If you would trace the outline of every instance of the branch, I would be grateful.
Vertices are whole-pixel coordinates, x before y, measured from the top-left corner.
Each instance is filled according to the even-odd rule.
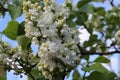
[[[110,2],[111,6],[115,7],[113,3],[113,0],[110,0]]]
[[[110,55],[119,53],[120,55],[120,51],[115,48],[115,51],[107,52],[91,52],[84,50],[86,49],[82,49],[82,47],[78,44],[77,45],[80,52],[79,54],[81,54],[81,56],[88,55]]]
[[[111,55],[119,53],[120,55],[120,51],[115,50],[117,51],[107,52],[91,52],[85,53],[83,54],[82,52],[82,56],[85,55]]]
[[[4,8],[2,4],[1,3],[0,1],[0,12],[4,17],[5,13],[6,12],[8,11],[8,9]]]

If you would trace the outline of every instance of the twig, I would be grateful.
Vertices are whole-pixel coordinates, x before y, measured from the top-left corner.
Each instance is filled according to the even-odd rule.
[[[81,55],[107,55],[118,54],[116,53],[120,54],[120,51],[114,51],[110,52],[88,52]]]
[[[115,51],[107,52],[92,52],[86,51],[84,48],[83,50],[79,44],[77,44],[78,47],[80,51],[79,55],[80,54],[82,55],[80,56],[89,55],[109,55],[116,54],[120,54],[120,51],[118,49],[117,50],[115,46]]]
[[[4,8],[2,4],[1,3],[0,1],[0,14],[1,12],[4,17],[5,13],[6,11],[7,13],[8,9]]]
[[[85,80],[85,77],[87,72],[85,71],[83,76],[83,80]]]
[[[113,0],[109,0],[111,5],[111,6],[115,7],[113,3]]]

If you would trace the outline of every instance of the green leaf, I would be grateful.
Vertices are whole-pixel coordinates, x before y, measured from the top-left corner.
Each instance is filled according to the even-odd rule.
[[[88,14],[84,12],[78,11],[74,13],[76,14],[76,20],[75,21],[77,25],[83,25],[86,20],[87,22],[88,18]]]
[[[20,5],[20,4],[19,0],[13,0],[13,4]]]
[[[24,21],[19,24],[18,33],[18,37],[20,35],[24,35],[25,34],[25,30],[23,29],[25,29],[24,24],[25,26],[25,22]]]
[[[80,8],[81,13],[82,12],[89,13],[93,13],[94,11],[93,10],[93,6],[91,4],[87,4],[83,6]]]
[[[14,0],[13,3],[14,4],[18,6],[21,6],[22,7],[24,1],[27,1],[25,0]]]
[[[99,63],[96,63],[88,67],[84,67],[82,68],[83,70],[88,72],[92,71],[96,71],[104,73],[107,73],[109,71]]]
[[[84,43],[84,47],[86,47],[90,46],[90,47],[96,43],[98,41],[97,37],[98,36],[94,34],[90,36],[89,41],[85,41]]]
[[[115,73],[114,72],[102,73],[97,71],[94,71],[88,76],[88,80],[97,80],[95,79],[100,80],[115,80],[115,77],[117,77]]]
[[[34,57],[36,58],[33,58],[31,63],[34,63],[35,64],[39,62],[39,57]]]
[[[72,9],[72,4],[70,3],[66,3],[66,6],[70,8],[71,11]]]
[[[16,21],[10,21],[7,26],[5,30],[3,32],[7,37],[13,40],[16,40],[17,35],[18,31],[19,23]]]
[[[78,70],[75,70],[73,74],[73,80],[82,80],[80,77],[80,72],[79,74]]]
[[[115,79],[117,76],[114,72],[110,72],[107,74],[108,80],[115,80]]]
[[[83,55],[82,58],[88,61],[90,57],[90,55]]]
[[[41,73],[40,74],[39,70],[35,69],[32,69],[31,73],[35,79],[36,80],[45,80],[45,79]],[[32,79],[29,77],[28,76],[28,80],[34,80]]]
[[[22,50],[26,50],[30,48],[31,43],[31,39],[27,38],[25,35],[21,35],[17,37],[17,41],[18,43],[22,48]]]
[[[10,14],[10,15],[13,20],[20,16],[22,13],[22,7],[21,6],[17,6],[13,4],[12,5],[8,5],[8,10]]]
[[[97,35],[94,34],[90,36],[90,41],[96,41],[97,39]]]
[[[6,78],[5,78],[1,76],[0,75],[0,80],[6,80]]]
[[[67,19],[66,18],[66,22],[69,26],[70,27],[76,27],[76,25],[74,21],[75,17],[76,17],[75,14],[71,13]]]
[[[111,61],[107,58],[103,56],[100,56],[98,57],[93,61],[95,62],[108,63]]]
[[[87,4],[93,0],[81,0],[77,3],[77,7],[80,8],[86,4]]]
[[[91,2],[99,2],[100,1],[101,3],[101,0],[79,0],[79,2],[77,4],[77,8],[80,8],[85,5],[90,3]]]
[[[105,9],[102,7],[95,7],[94,10],[94,12],[98,14],[100,17],[100,15],[103,16],[105,15]]]
[[[106,76],[105,77],[105,72],[104,74],[100,72],[96,71],[94,71],[88,76],[88,80],[108,80]]]

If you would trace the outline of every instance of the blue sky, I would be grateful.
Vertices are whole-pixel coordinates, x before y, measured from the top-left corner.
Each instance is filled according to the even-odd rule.
[[[7,13],[5,17],[4,18],[0,18],[0,32],[2,32],[5,28],[7,25],[7,24],[11,19],[8,13]],[[118,58],[118,55],[120,58],[120,55],[116,54],[111,57],[112,62],[111,60],[113,68],[113,69],[117,74],[118,72],[118,66],[120,66],[120,64],[117,63],[120,61]],[[12,70],[9,74],[8,72],[7,78],[9,78],[6,80],[27,80],[27,77],[26,76],[22,79],[19,78],[19,76],[16,76],[12,74],[13,72]],[[111,7],[109,4],[108,0],[107,2],[103,4],[101,3],[94,3],[97,8],[97,6],[101,6],[105,7],[106,10],[110,9]],[[17,42],[9,39],[6,37],[4,35],[2,39],[4,39],[2,40],[8,42],[12,44],[12,48],[13,47],[17,45]],[[22,22],[24,19],[24,15],[23,15],[17,19],[17,21]],[[116,6],[120,1],[119,0],[115,0],[114,3]],[[57,0],[58,3],[62,3],[65,1],[63,0]],[[86,32],[85,32],[83,36],[86,35]],[[86,37],[83,38],[86,39],[87,39],[87,35]],[[73,0],[75,1],[77,0]]]

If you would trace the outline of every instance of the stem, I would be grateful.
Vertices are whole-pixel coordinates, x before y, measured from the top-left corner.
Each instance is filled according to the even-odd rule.
[[[87,72],[85,71],[83,76],[83,80],[85,80],[85,77]]]
[[[84,54],[82,54],[82,56],[85,55],[101,55],[99,56],[105,55],[109,55],[116,54],[120,54],[120,51],[115,50],[117,51],[105,52],[88,52]]]
[[[41,38],[45,41],[48,39],[44,38],[40,28],[38,27],[37,27],[41,35]]]
[[[0,32],[0,41],[2,41],[2,32]]]
[[[82,55],[80,56],[89,55],[101,55],[99,56],[105,55],[109,55],[116,54],[120,54],[120,50],[118,50],[114,45],[115,51],[107,52],[91,52],[87,51],[79,45],[79,42],[77,45],[80,52],[81,53],[77,53]]]
[[[85,80],[87,71],[85,71],[83,76],[83,80]],[[88,67],[90,62],[89,63],[89,58],[87,59],[87,63],[86,67]]]

